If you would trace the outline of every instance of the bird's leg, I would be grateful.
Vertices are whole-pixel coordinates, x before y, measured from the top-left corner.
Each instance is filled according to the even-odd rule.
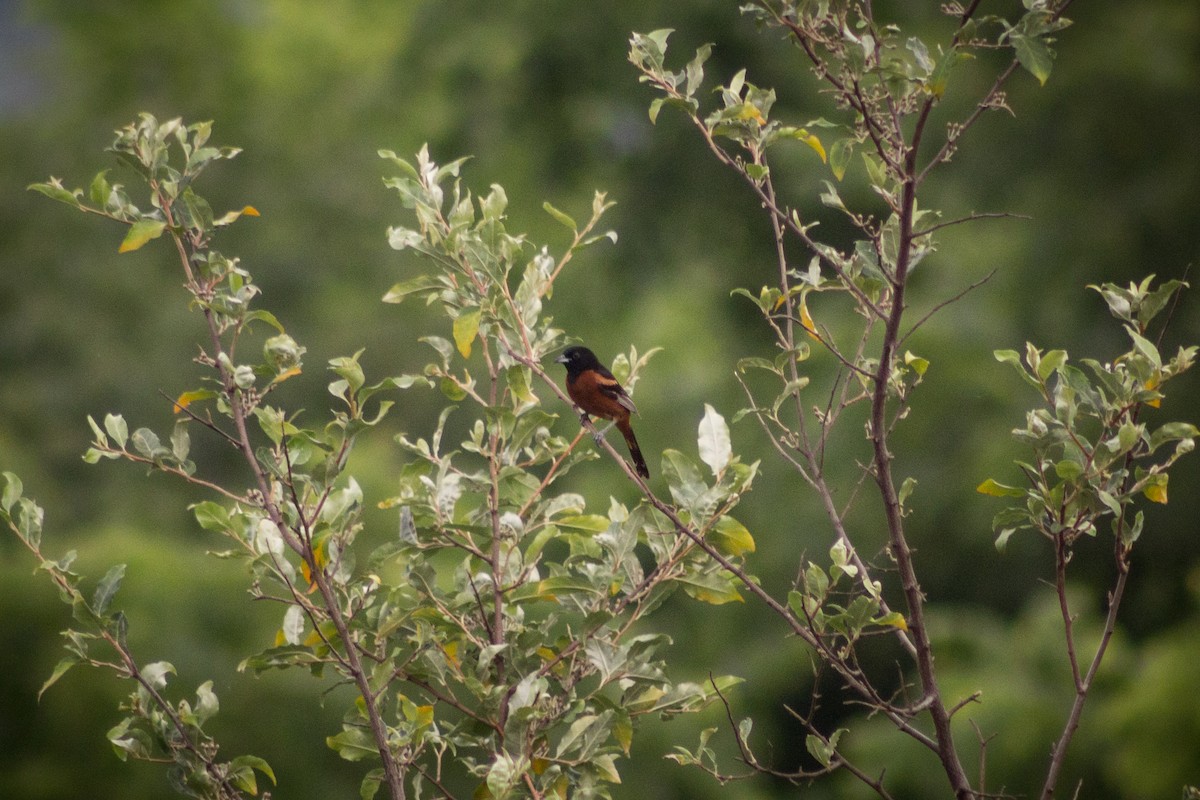
[[[598,428],[594,436],[597,446],[606,438],[608,432],[614,427],[615,423],[610,421],[609,423],[602,428]]]
[[[604,440],[609,430],[611,430],[615,423],[609,420],[609,423],[601,429],[597,428],[593,436],[597,446]],[[592,420],[588,412],[580,412],[581,425],[585,426]],[[598,418],[599,421],[604,418]]]

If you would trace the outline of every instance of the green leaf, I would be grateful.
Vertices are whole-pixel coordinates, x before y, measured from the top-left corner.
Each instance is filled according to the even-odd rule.
[[[206,530],[224,531],[229,528],[230,522],[228,514],[224,507],[213,501],[203,501],[192,506],[191,509],[199,525]]]
[[[543,202],[543,209],[557,221],[574,232],[579,229],[575,220],[567,214],[556,208],[548,202]]]
[[[556,526],[594,533],[606,531],[612,522],[606,516],[595,514],[588,514],[566,517],[556,520]]]
[[[1144,329],[1163,308],[1175,293],[1182,287],[1188,285],[1178,280],[1169,280],[1155,290],[1146,294],[1138,305],[1137,318]]]
[[[131,441],[136,451],[147,458],[153,459],[161,457],[165,451],[157,434],[148,428],[139,428],[132,434]]]
[[[106,735],[113,747],[117,757],[124,761],[131,755],[137,758],[145,759],[149,757],[151,752],[151,745],[150,738],[145,732],[132,727],[135,720],[131,717],[127,717],[108,731]]]
[[[453,337],[458,350],[465,359],[470,357],[473,342],[479,331],[481,316],[481,309],[476,308],[460,314],[453,322]]]
[[[920,39],[916,37],[910,37],[906,43],[906,47],[913,55],[919,69],[926,74],[931,73],[934,69],[935,65],[933,60],[930,56],[927,45]]]
[[[145,666],[141,671],[142,675],[146,682],[156,689],[162,689],[167,686],[167,674],[177,674],[175,668],[171,663],[164,661],[160,661]]]
[[[119,448],[124,449],[128,438],[128,428],[127,424],[121,415],[107,414],[104,419],[104,425],[107,432],[116,442]]]
[[[18,476],[11,472],[5,471],[2,474],[5,479],[5,486],[2,494],[0,494],[0,506],[7,515],[13,506],[20,498],[23,492],[23,486],[22,482]]]
[[[536,404],[538,400],[530,387],[531,372],[527,366],[515,365],[506,370],[505,375],[510,392],[518,404]]]
[[[601,779],[610,783],[621,784],[620,776],[615,764],[615,754],[600,754],[591,759],[591,765],[598,773]]]
[[[700,472],[695,463],[682,453],[672,448],[663,452],[662,470],[674,500],[680,506],[688,507],[699,498],[706,488]]]
[[[829,151],[829,166],[836,180],[841,181],[844,176],[853,152],[855,140],[849,137],[835,141]]]
[[[1000,531],[995,541],[995,546],[998,552],[1003,553],[1006,549],[1007,543],[1012,534],[1016,532],[1016,528],[1007,528]]]
[[[648,110],[648,114],[652,125],[656,124],[658,115],[666,101],[665,98],[656,98],[651,103]]]
[[[1044,39],[1014,32],[1010,37],[1018,62],[1038,80],[1041,85],[1045,85],[1050,74],[1053,64],[1054,53]]]
[[[348,761],[359,761],[366,758],[379,758],[379,751],[369,733],[365,729],[347,727],[339,734],[325,738],[327,746],[334,750],[344,759]]]
[[[707,43],[697,49],[695,56],[687,65],[685,69],[686,79],[684,94],[690,97],[695,94],[703,79],[704,74],[703,65],[711,55],[712,45]]]
[[[171,434],[172,454],[175,459],[179,462],[185,462],[190,450],[190,437],[187,428],[187,420],[180,420],[176,425]]]
[[[199,723],[202,724],[216,714],[219,710],[219,702],[217,696],[212,690],[213,681],[209,680],[201,684],[196,690],[196,702],[193,709]]]
[[[1165,443],[1170,441],[1194,439],[1200,435],[1200,430],[1193,424],[1181,422],[1173,422],[1165,424],[1153,431],[1150,437],[1150,448],[1152,452]]]
[[[100,208],[105,208],[111,189],[106,179],[106,175],[109,170],[105,169],[96,174],[90,185],[89,192],[89,196],[93,204]]]
[[[928,91],[936,98],[940,99],[947,89],[951,72],[959,62],[973,57],[969,54],[961,51],[956,45],[939,59],[934,69],[927,79],[925,84]],[[960,41],[969,41],[969,32],[960,29]]]
[[[103,616],[107,611],[112,599],[118,590],[123,579],[126,568],[126,564],[119,564],[110,568],[95,590],[92,602],[92,609],[98,615]]]
[[[754,552],[756,547],[753,537],[745,526],[737,520],[729,516],[724,516],[719,519],[707,538],[712,541],[715,547],[725,555],[736,557],[748,552]]]
[[[285,329],[274,314],[264,309],[260,309],[247,313],[244,317],[245,322],[257,321],[261,321],[266,323],[275,329],[280,335],[285,334]],[[299,348],[303,352],[303,348]]]
[[[806,748],[810,755],[824,767],[830,766],[835,749],[834,743],[827,744],[818,737],[812,734],[808,734],[805,741]]]
[[[1136,351],[1148,361],[1155,370],[1160,370],[1162,366],[1161,356],[1156,346],[1146,338],[1140,335],[1130,326],[1126,326],[1126,330],[1132,341]]]
[[[1026,383],[1036,388],[1040,388],[1038,381],[1029,373],[1021,362],[1020,356],[1017,351],[1009,349],[995,350],[993,354],[996,360],[1002,363],[1007,363],[1013,366]]]
[[[73,206],[77,208],[81,207],[80,197],[82,194],[81,190],[69,191],[62,186],[58,179],[52,178],[50,183],[37,183],[29,185],[27,189],[39,192],[50,198]]]
[[[44,520],[44,510],[31,499],[23,497],[17,501],[18,512],[16,518],[18,536],[35,548],[39,546]]]
[[[150,241],[159,237],[163,233],[166,223],[160,220],[142,219],[132,224],[118,250],[120,254],[134,251],[140,248]]]
[[[446,397],[454,402],[459,402],[467,397],[467,392],[453,377],[445,376],[441,381],[439,385],[440,389]]]
[[[43,684],[39,690],[37,696],[39,703],[43,694],[63,676],[67,671],[80,662],[80,657],[73,655],[65,657],[58,662],[50,676]]]
[[[1042,356],[1037,368],[1037,374],[1044,382],[1057,370],[1064,365],[1067,361],[1068,356],[1066,350],[1051,350]]]
[[[754,181],[759,182],[765,179],[769,174],[769,166],[758,164],[746,164],[745,167],[746,174]]]
[[[1077,461],[1069,459],[1065,459],[1056,463],[1054,467],[1056,475],[1063,480],[1074,481],[1080,478],[1084,472],[1083,466]]]
[[[384,780],[385,776],[381,769],[376,769],[368,772],[364,777],[360,785],[360,800],[373,800],[376,796],[380,787]]]
[[[359,349],[353,356],[345,357],[339,357],[329,360],[330,369],[346,381],[352,393],[356,394],[365,382],[365,376],[358,360],[364,350]]]
[[[383,297],[383,302],[395,304],[401,303],[408,295],[420,292],[424,292],[441,288],[441,284],[434,276],[422,275],[412,279],[395,284]]]

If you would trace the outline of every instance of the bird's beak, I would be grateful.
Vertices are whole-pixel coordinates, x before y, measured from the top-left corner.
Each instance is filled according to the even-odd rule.
[[[560,363],[565,364],[569,361],[565,354],[560,354],[555,360],[556,363]]]

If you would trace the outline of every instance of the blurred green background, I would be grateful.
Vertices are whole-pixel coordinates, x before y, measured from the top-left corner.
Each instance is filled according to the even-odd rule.
[[[620,203],[606,219],[620,243],[588,250],[558,284],[552,314],[605,359],[629,348],[664,347],[638,386],[639,436],[648,455],[672,446],[690,452],[705,401],[730,417],[742,404],[730,365],[769,344],[749,304],[728,292],[772,280],[770,230],[748,191],[710,159],[697,136],[667,110],[653,128],[645,112],[651,96],[624,58],[629,33],[673,26],[677,59],[705,41],[717,44],[708,74],[725,78],[744,65],[752,81],[779,90],[779,107],[799,122],[832,112],[792,47],[741,18],[733,2],[678,0],[471,2],[176,0],[169,2],[0,1],[0,460],[47,509],[46,551],[80,550],[80,569],[96,578],[117,560],[130,565],[119,601],[131,620],[131,642],[144,659],[173,661],[184,693],[211,676],[223,708],[210,727],[230,755],[253,752],[276,767],[279,798],[356,797],[360,768],[340,761],[322,742],[338,728],[340,694],[322,706],[317,686],[300,674],[237,674],[235,663],[273,639],[277,612],[250,603],[240,566],[204,556],[220,546],[185,511],[201,495],[125,464],[83,465],[88,415],[119,411],[135,426],[168,427],[169,397],[196,386],[199,319],[188,311],[172,257],[161,246],[118,257],[119,230],[24,190],[52,174],[77,187],[114,161],[101,151],[139,111],[215,122],[214,142],[246,148],[236,161],[213,168],[201,190],[218,210],[252,204],[263,213],[222,234],[216,246],[242,258],[288,331],[308,349],[306,374],[285,387],[295,408],[325,409],[323,361],[364,347],[369,376],[418,370],[427,357],[415,339],[444,322],[415,306],[384,306],[378,298],[417,265],[387,248],[383,230],[406,214],[381,181],[380,147],[411,154],[425,141],[438,161],[468,154],[467,183],[506,186],[513,228],[562,247],[563,230],[539,209],[544,200],[580,217],[598,188]],[[951,696],[985,691],[970,717],[998,737],[987,746],[989,787],[1033,793],[1070,699],[1057,612],[1045,584],[1052,566],[1043,542],[1017,537],[1003,556],[994,551],[989,521],[998,504],[972,491],[983,477],[1017,480],[1009,434],[1032,398],[990,352],[1029,341],[1104,360],[1124,345],[1089,283],[1180,276],[1200,255],[1200,5],[1193,0],[1143,0],[1137,4],[1076,2],[1047,87],[1019,72],[1007,87],[1015,117],[992,112],[965,139],[957,157],[929,186],[925,202],[952,214],[1001,210],[1031,216],[950,229],[913,279],[915,316],[996,269],[996,277],[926,325],[909,345],[933,364],[896,439],[898,474],[919,479],[909,526],[941,645],[938,666]],[[1184,782],[1200,783],[1199,458],[1172,476],[1170,505],[1148,509],[1117,638],[1088,708],[1061,787],[1090,798],[1176,798]],[[57,660],[69,613],[12,537],[0,541],[0,798],[170,797],[161,769],[119,763],[103,738],[128,687],[92,672],[72,671],[37,704],[35,694]],[[781,705],[804,706],[814,680],[804,651],[755,605],[710,607],[680,598],[658,620],[675,638],[675,678],[703,680],[710,670],[748,678],[733,698],[737,717],[753,715],[760,758],[786,770],[799,764],[804,739]],[[738,452],[764,455],[761,483],[738,513],[759,542],[750,566],[782,593],[805,551],[819,556],[831,540],[814,502],[745,420],[732,431]],[[801,789],[760,779],[725,786],[662,759],[673,743],[693,746],[699,728],[725,724],[719,708],[696,717],[644,726],[615,793],[621,798],[788,797]],[[873,722],[843,741],[868,764],[885,765],[897,798],[946,796],[935,762]],[[1096,626],[1111,573],[1105,541],[1077,553],[1075,595],[1085,631]],[[352,466],[373,501],[389,495],[400,456],[384,434],[360,449]],[[790,199],[827,219],[814,190],[828,173],[805,147],[784,159]],[[944,37],[947,24],[932,4],[876,3],[911,32]],[[437,397],[413,393],[391,417],[389,432],[427,430],[438,411]],[[1172,346],[1200,340],[1200,299],[1186,294],[1167,337]],[[1199,381],[1173,384],[1162,419],[1200,418]],[[986,59],[963,70],[945,105],[960,108],[990,80]],[[633,495],[600,461],[579,473],[592,497]],[[238,464],[198,435],[192,450],[206,472],[237,476]],[[860,504],[858,538],[868,557],[884,542],[869,502]],[[804,792],[810,798],[862,796],[855,784],[834,780]],[[863,441],[847,434],[843,476],[866,454]],[[380,537],[395,527],[383,512],[368,520]],[[964,758],[974,771],[974,734],[964,726]]]

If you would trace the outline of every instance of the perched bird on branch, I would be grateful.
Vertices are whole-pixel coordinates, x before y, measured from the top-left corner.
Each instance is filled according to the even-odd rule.
[[[555,361],[566,365],[567,373],[566,389],[570,397],[583,412],[583,418],[588,420],[588,415],[613,421],[625,439],[637,473],[644,478],[649,478],[649,471],[630,424],[631,415],[638,413],[634,402],[609,370],[600,362],[592,351],[583,346],[573,346],[567,348]]]

